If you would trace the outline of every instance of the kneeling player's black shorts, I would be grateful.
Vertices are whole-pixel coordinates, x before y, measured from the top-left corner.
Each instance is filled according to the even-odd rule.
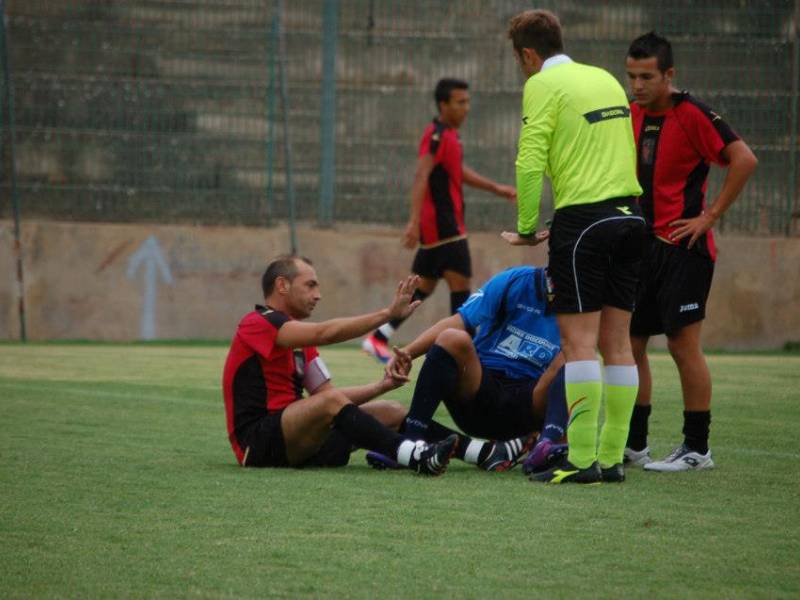
[[[240,445],[245,448],[246,456],[243,466],[252,467],[289,467],[285,444],[281,426],[281,417],[283,410],[267,415],[254,424],[244,435],[240,436]],[[353,448],[339,431],[332,430],[316,454],[297,467],[335,467],[347,465]]]
[[[423,277],[434,279],[440,279],[445,271],[453,271],[469,278],[472,276],[471,258],[467,239],[463,238],[431,248],[420,248],[415,255],[412,267],[412,272]]]
[[[494,440],[499,439],[503,440],[527,435],[541,427],[541,420],[535,418],[533,411],[533,391],[537,381],[513,379],[509,378],[501,371],[484,369],[477,394],[470,400],[446,398],[444,401],[456,425],[468,435],[480,438]]]
[[[618,198],[595,203],[565,207],[556,211],[550,231],[548,272],[554,287],[553,311],[557,313],[578,313],[599,311],[605,305],[632,312],[634,307],[646,229],[639,207],[634,198]]]
[[[631,323],[631,334],[637,336],[649,336],[663,333],[670,336],[686,326],[704,319],[707,300],[713,279],[714,263],[710,258],[681,246],[668,243],[653,237],[645,253],[636,304]]]

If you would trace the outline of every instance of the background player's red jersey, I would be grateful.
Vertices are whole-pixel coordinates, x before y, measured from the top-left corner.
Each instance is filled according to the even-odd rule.
[[[640,202],[643,214],[656,236],[671,244],[669,236],[676,228],[668,225],[676,219],[697,217],[705,208],[705,199],[710,163],[727,165],[720,153],[727,145],[740,138],[720,116],[685,92],[673,94],[674,106],[664,112],[652,113],[631,102],[631,112],[637,148],[638,177],[643,190]],[[692,249],[714,260],[716,255],[712,231],[709,230],[697,240]],[[677,243],[687,245],[689,238],[687,237]]]

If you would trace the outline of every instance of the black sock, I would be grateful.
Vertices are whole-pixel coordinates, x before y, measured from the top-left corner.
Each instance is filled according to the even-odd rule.
[[[629,433],[626,446],[637,451],[641,451],[647,447],[648,427],[648,421],[651,410],[651,405],[644,406],[634,405],[630,423]]]
[[[430,295],[417,289],[412,296],[412,302],[418,300],[423,301]],[[388,323],[392,330],[396,330],[405,320],[404,318],[392,320]],[[376,329],[373,333],[375,337],[384,342],[388,342],[388,338],[380,329]]]
[[[405,420],[405,434],[412,439],[425,439],[427,430],[439,404],[443,398],[453,393],[457,384],[459,371],[457,362],[448,352],[434,343],[427,353],[424,364],[420,370],[409,411]]]
[[[458,436],[458,443],[453,457],[463,460],[468,446],[473,440],[471,437],[447,427],[432,419],[425,434],[425,442],[435,442],[443,440],[454,434]],[[484,450],[487,456],[491,448]],[[483,456],[478,459],[482,460],[486,457]]]
[[[467,299],[470,295],[470,290],[454,292],[450,292],[450,298],[451,314],[455,314],[457,310]]]
[[[561,367],[550,385],[547,392],[547,405],[543,424],[541,430],[541,434],[540,439],[548,439],[552,442],[556,443],[560,441],[566,433],[568,418],[567,404],[565,382],[565,367]]]
[[[710,411],[684,411],[684,424],[683,428],[684,440],[684,444],[693,451],[702,454],[708,453],[708,441],[711,418]]]
[[[405,438],[382,424],[376,419],[353,404],[346,404],[333,419],[333,427],[342,433],[350,443],[357,447],[375,451],[393,458],[396,456],[398,447]]]

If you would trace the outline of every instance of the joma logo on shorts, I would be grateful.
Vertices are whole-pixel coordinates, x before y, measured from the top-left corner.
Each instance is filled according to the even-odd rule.
[[[681,313],[688,312],[690,311],[699,309],[699,304],[697,303],[689,303],[691,304],[681,305],[679,311]]]

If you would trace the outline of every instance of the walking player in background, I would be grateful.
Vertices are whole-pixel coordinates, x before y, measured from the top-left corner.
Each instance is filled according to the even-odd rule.
[[[490,192],[512,201],[517,197],[514,187],[502,185],[480,175],[463,164],[462,148],[458,132],[469,111],[470,99],[467,82],[456,79],[443,79],[438,82],[434,93],[438,115],[426,129],[420,143],[415,178],[412,186],[410,214],[403,238],[403,246],[410,249],[419,247],[412,266],[412,273],[421,276],[414,300],[424,300],[433,293],[439,279],[444,279],[450,291],[451,315],[470,296],[472,268],[465,224],[462,182],[470,186]],[[387,342],[404,320],[399,318],[390,321],[363,340],[362,349],[385,364],[391,356]]]
[[[409,277],[399,285],[393,303],[388,308],[369,314],[314,323],[305,323],[321,297],[316,272],[308,259],[284,255],[273,261],[262,276],[262,287],[265,303],[243,317],[234,336],[224,368],[223,389],[229,439],[238,462],[243,466],[267,467],[342,466],[347,464],[351,450],[356,447],[374,450],[391,457],[401,465],[426,475],[438,475],[444,472],[458,439],[455,435],[435,444],[413,441],[393,431],[401,424],[405,411],[400,404],[369,400],[403,383],[386,377],[376,384],[337,389],[332,386],[330,375],[315,347],[355,338],[386,321],[409,316],[420,302],[412,300],[417,277]],[[303,397],[304,387],[310,395]]]
[[[632,345],[638,368],[640,384],[625,454],[627,464],[643,465],[650,471],[679,471],[710,468],[714,465],[708,445],[710,423],[711,379],[701,345],[701,330],[716,257],[712,227],[734,201],[757,166],[757,160],[750,149],[719,115],[684,91],[680,92],[671,85],[675,74],[671,45],[667,39],[651,32],[633,41],[628,51],[626,70],[634,99],[631,108],[637,151],[639,181],[643,189],[640,204],[651,233],[648,237],[638,298],[631,325]],[[669,351],[678,368],[683,395],[684,410],[683,441],[664,461],[651,462],[647,438],[651,402],[652,380],[647,354],[649,336],[666,333]],[[710,207],[706,208],[705,196],[710,162],[728,168],[722,187]]]
[[[508,31],[518,63],[527,79],[524,87],[522,123],[516,165],[518,200],[517,232],[503,232],[504,239],[513,245],[537,244],[549,238],[549,272],[554,288],[553,308],[557,317],[565,360],[565,379],[569,416],[568,426],[569,454],[563,463],[531,478],[548,483],[587,483],[624,481],[622,459],[638,383],[637,372],[630,345],[629,329],[638,278],[645,225],[635,199],[641,192],[636,177],[635,149],[626,94],[615,78],[602,69],[573,62],[563,51],[561,26],[556,16],[545,10],[530,10],[511,18]],[[550,231],[536,232],[544,173],[549,175],[553,188],[555,213]],[[605,419],[598,444],[599,408],[605,396]],[[605,363],[602,370],[596,354],[598,347]]]

